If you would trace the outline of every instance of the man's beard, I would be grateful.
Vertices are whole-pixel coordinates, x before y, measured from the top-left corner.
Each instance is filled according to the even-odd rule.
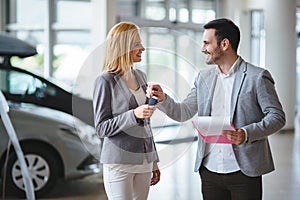
[[[219,49],[216,49],[213,55],[216,55],[214,56],[213,57],[212,54],[208,54],[208,55],[212,55],[209,57],[211,58],[207,57],[206,62],[206,64],[210,65],[217,64],[220,59],[221,61],[222,56],[223,58],[224,53],[218,48]]]

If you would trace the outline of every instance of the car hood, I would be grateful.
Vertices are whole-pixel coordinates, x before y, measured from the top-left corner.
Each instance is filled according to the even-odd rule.
[[[69,126],[74,127],[76,123],[80,121],[80,120],[75,117],[64,112],[45,107],[37,106],[33,104],[25,103],[17,103],[9,101],[8,103],[9,105],[10,110],[17,110],[17,111],[26,113],[31,115],[35,115],[40,117],[45,118],[65,124]]]

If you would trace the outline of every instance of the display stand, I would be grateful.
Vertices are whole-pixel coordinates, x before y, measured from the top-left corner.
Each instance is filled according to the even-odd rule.
[[[33,185],[31,180],[27,166],[25,160],[24,155],[21,149],[16,133],[12,125],[12,124],[8,115],[9,109],[7,102],[4,96],[0,90],[0,112],[2,121],[14,147],[17,156],[20,163],[22,175],[23,175],[23,179],[25,188],[26,195],[26,199],[33,200],[35,200],[35,197]]]

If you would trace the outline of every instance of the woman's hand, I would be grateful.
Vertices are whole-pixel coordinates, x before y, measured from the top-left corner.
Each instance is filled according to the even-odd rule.
[[[153,164],[153,168],[151,181],[151,185],[153,185],[157,184],[160,180],[160,171],[158,167],[157,162],[154,162]]]
[[[160,180],[160,170],[158,169],[153,171],[152,171],[151,186],[157,184]]]
[[[152,106],[147,104],[140,106],[134,109],[134,114],[136,118],[143,119],[150,118],[155,110],[156,108],[156,106]]]
[[[152,98],[150,97],[154,96],[158,97],[158,102],[160,102],[164,101],[166,97],[165,94],[162,89],[160,85],[156,84],[152,84],[154,85],[149,85],[147,88],[147,92],[146,96],[149,98]]]

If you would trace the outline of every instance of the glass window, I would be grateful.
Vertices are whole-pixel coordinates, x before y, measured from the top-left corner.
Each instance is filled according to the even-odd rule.
[[[91,3],[88,1],[66,1],[61,0],[57,1],[57,14],[56,21],[61,25],[68,25],[66,26],[74,25],[79,26],[77,25],[89,26],[91,25],[92,13]]]
[[[186,8],[179,8],[178,17],[178,21],[184,23],[188,23],[189,21],[189,10]]]
[[[170,0],[170,6],[169,4],[170,9],[174,9],[176,12],[176,20],[172,20],[174,21],[182,23],[188,23],[189,21],[189,14],[188,1],[186,0]]]
[[[9,75],[8,80],[9,78],[9,86],[8,86],[10,95],[11,94],[15,94],[26,95],[34,94],[38,88],[42,88],[43,85],[41,81],[36,78],[29,75],[17,72],[10,72]]]
[[[151,82],[158,82],[164,85],[169,93],[170,92],[172,96],[178,99],[184,98],[186,94],[190,89],[193,83],[195,76],[199,70],[198,65],[200,63],[204,63],[203,55],[202,57],[201,54],[200,38],[202,38],[201,33],[195,33],[192,31],[181,30],[181,31],[170,30],[166,28],[144,28],[142,37],[148,36],[146,40],[143,39],[143,43],[146,48],[145,54],[147,58],[143,58],[143,63],[139,65],[146,67],[145,71],[147,72],[148,80]]]
[[[165,8],[156,6],[147,6],[146,9],[146,13],[145,17],[146,19],[157,20],[163,20],[166,16],[166,12]]]
[[[176,15],[176,9],[174,8],[170,8],[169,11],[169,19],[171,22],[175,22],[177,18]]]
[[[192,11],[192,22],[195,23],[199,24],[203,24],[216,18],[215,13],[213,10],[194,9]]]
[[[67,73],[62,77],[57,70],[61,68],[69,68],[59,71],[67,71],[71,72],[76,68],[74,62],[79,60],[76,58],[84,58],[86,53],[86,49],[91,46],[91,33],[92,11],[91,2],[88,0],[53,0],[49,1],[52,5],[48,5],[48,0],[21,0],[9,1],[7,0],[9,8],[8,21],[8,25],[14,25],[12,26],[8,26],[8,30],[18,38],[28,42],[37,48],[38,55],[33,56],[26,58],[13,57],[11,61],[13,66],[27,69],[42,74],[46,71],[52,72],[53,73],[48,75],[61,78],[69,83],[76,79],[75,73]],[[50,30],[46,29],[45,23],[50,23]],[[47,70],[45,66],[49,62],[51,70]],[[48,10],[49,10],[52,16],[47,16]],[[73,54],[73,59],[69,59],[71,54]],[[44,50],[48,46],[50,51]],[[80,54],[77,52],[85,52]],[[78,61],[76,65],[80,65]]]
[[[216,19],[215,5],[214,7],[215,1],[211,0],[205,0],[207,1],[201,0],[191,0],[192,19],[191,19],[193,23],[202,24],[214,19],[215,17]]]
[[[62,80],[71,87],[91,47],[91,39],[92,5],[91,0],[18,0],[11,1],[6,0],[9,6],[8,23],[7,29],[19,38],[27,41],[37,47],[38,55],[23,59],[15,57],[12,60],[13,65],[18,67],[25,68],[31,71],[36,71],[40,74],[48,71],[53,72],[52,76],[57,79]],[[141,27],[148,27],[143,40],[144,45],[147,45],[147,51],[142,55],[146,57],[143,61],[150,78],[156,81],[158,75],[162,81],[167,73],[170,78],[170,84],[175,92],[176,84],[180,84],[177,79],[182,76],[189,82],[195,74],[190,69],[197,65],[204,63],[201,53],[201,34],[202,29],[200,24],[204,23],[216,17],[215,8],[216,0],[116,0],[118,20],[125,20],[134,21]],[[45,23],[49,18],[50,30],[45,29]],[[45,68],[49,63],[52,70]],[[162,70],[166,73],[158,73],[157,69]],[[52,16],[46,16],[49,10]],[[50,54],[45,48],[49,46]],[[52,3],[48,9],[48,2]],[[182,31],[180,35],[178,32]]]
[[[11,11],[15,9],[17,10],[15,11],[17,12],[9,12],[12,14],[16,13],[16,21],[13,22],[24,25],[42,25],[45,23],[46,15],[46,5],[47,1],[45,0],[17,0],[16,3],[16,8],[14,7],[14,1],[9,1],[10,9]],[[10,17],[15,18],[15,15]]]
[[[27,57],[26,58],[12,57],[11,62],[13,66],[26,69],[31,71],[35,71],[41,74],[43,73],[44,67],[43,69],[44,57],[44,35],[43,31],[37,31],[23,30],[21,31],[13,32],[16,36],[18,38],[27,42],[36,47],[38,54],[33,56]]]
[[[143,55],[142,63],[138,63],[138,66],[144,68],[150,81],[158,82],[164,85],[166,92],[176,98],[183,98],[189,90],[200,67],[205,67],[205,56],[201,53],[202,37],[202,27],[200,24],[205,23],[209,20],[214,19],[216,15],[215,8],[215,0],[170,0],[166,1],[162,0],[142,0],[138,1],[118,0],[118,8],[120,11],[120,21],[127,20],[137,21],[137,23],[142,29],[143,45],[147,48]],[[124,11],[130,9],[136,13],[131,15],[131,19]],[[150,22],[151,25],[146,26]]]
[[[261,10],[255,10],[251,11],[251,62],[256,65],[260,66],[264,66],[265,64],[265,41],[264,26],[264,22],[263,11]]]
[[[54,60],[53,64],[54,72],[53,76],[54,78],[64,82],[65,84],[69,86],[73,86],[74,82],[77,78],[79,72],[84,62],[90,51],[91,50],[87,47],[89,46],[82,45],[78,45],[69,43],[67,44],[58,44],[54,46]]]
[[[137,17],[139,12],[140,6],[140,2],[143,0],[117,0],[116,6],[117,8],[117,15],[119,15],[119,17]]]
[[[166,11],[165,4],[164,0],[146,0],[144,5],[145,8],[142,7],[139,9],[144,10],[145,10],[145,16],[143,16],[143,11],[141,13],[141,17],[152,20],[162,20],[166,18]],[[141,5],[143,5],[142,3]]]

